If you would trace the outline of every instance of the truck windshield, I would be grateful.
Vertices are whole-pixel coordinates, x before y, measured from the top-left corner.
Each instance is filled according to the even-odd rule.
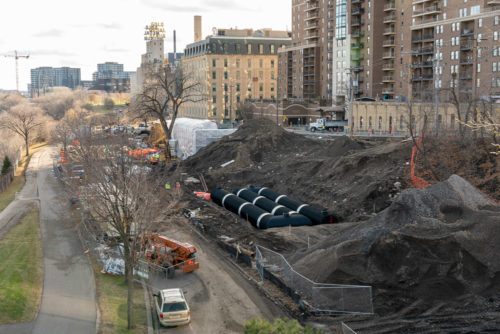
[[[162,312],[166,313],[167,312],[174,312],[183,311],[187,310],[187,306],[185,302],[175,302],[171,303],[167,303],[163,304],[163,307]]]

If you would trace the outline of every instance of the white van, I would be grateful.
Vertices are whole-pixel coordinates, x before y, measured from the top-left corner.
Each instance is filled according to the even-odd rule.
[[[154,295],[155,304],[158,317],[160,324],[167,327],[172,326],[178,326],[188,324],[190,323],[190,309],[185,298],[182,289],[166,289],[160,291]]]

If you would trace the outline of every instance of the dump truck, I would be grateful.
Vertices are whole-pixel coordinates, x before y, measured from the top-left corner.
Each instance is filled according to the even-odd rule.
[[[320,131],[324,129],[325,130],[330,131],[332,130],[336,132],[339,131],[343,132],[344,128],[348,126],[348,122],[343,120],[330,120],[326,118],[321,118],[314,122],[309,124],[309,128],[311,132]]]
[[[172,277],[176,269],[180,269],[185,274],[200,268],[196,258],[196,248],[189,243],[177,241],[171,238],[154,233],[151,234],[144,234],[142,241],[143,248],[145,251],[145,257],[147,261],[158,266],[163,269],[168,277]]]

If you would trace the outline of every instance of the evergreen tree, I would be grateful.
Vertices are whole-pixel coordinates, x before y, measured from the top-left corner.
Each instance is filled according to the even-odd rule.
[[[8,156],[5,156],[4,161],[3,159],[3,164],[1,172],[2,175],[5,175],[9,173],[10,169],[12,166],[10,159],[9,160]]]

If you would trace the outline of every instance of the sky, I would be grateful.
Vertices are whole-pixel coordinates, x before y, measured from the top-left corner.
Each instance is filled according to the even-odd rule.
[[[222,28],[270,28],[280,30],[291,29],[291,0],[285,0],[113,0],[22,0],[1,0],[0,15],[0,89],[16,89],[15,59],[4,55],[13,55],[16,49],[20,55],[29,54],[29,59],[19,58],[19,89],[26,92],[30,77],[30,69],[43,66],[58,67],[66,66],[81,68],[82,80],[91,80],[92,75],[97,69],[97,64],[112,61],[122,63],[126,71],[135,71],[140,64],[141,54],[145,53],[144,28],[151,22],[164,22],[166,33],[165,52],[173,52],[173,29],[177,31],[177,51],[182,52],[185,46],[194,40],[194,15],[202,15],[203,37],[211,34],[213,27]]]

